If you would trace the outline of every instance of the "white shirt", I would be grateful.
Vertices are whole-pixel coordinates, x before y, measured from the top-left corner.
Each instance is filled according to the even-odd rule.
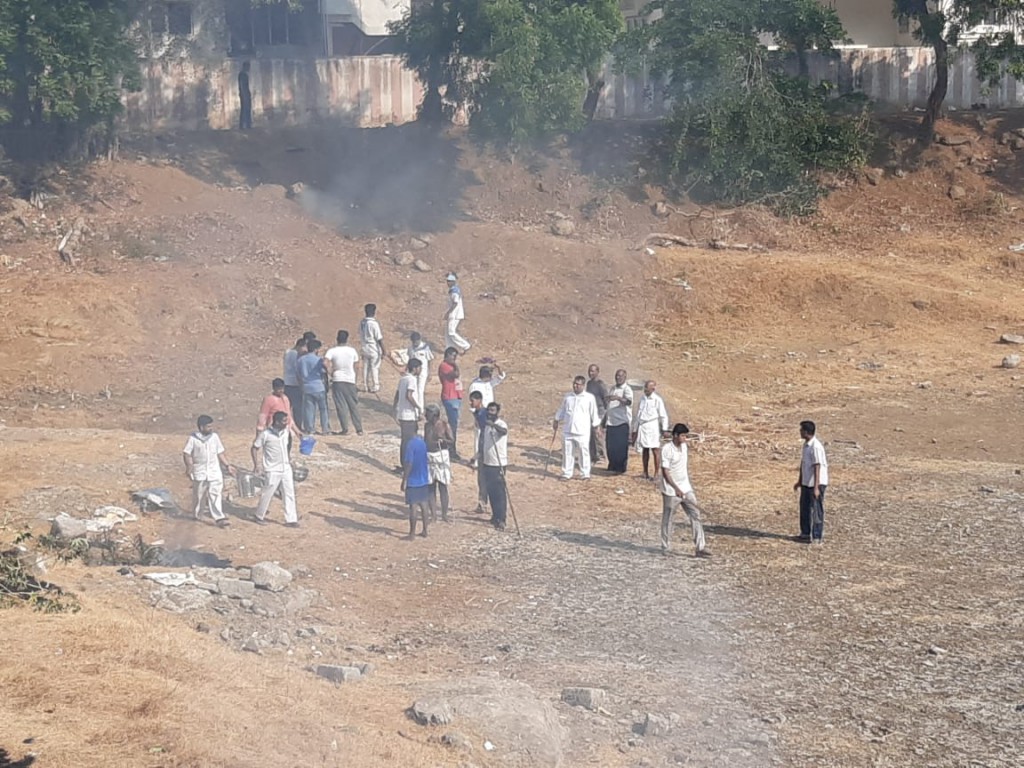
[[[645,395],[641,398],[636,415],[637,424],[640,425],[649,422],[659,421],[660,430],[664,432],[669,430],[669,421],[667,411],[665,407],[663,399],[655,392],[649,395]]]
[[[824,448],[816,436],[808,440],[803,447],[801,465],[801,485],[808,487],[814,487],[815,481],[815,464],[820,465],[820,485],[827,486],[829,482],[827,460]]]
[[[290,463],[288,454],[289,432],[287,428],[278,433],[271,427],[259,433],[253,444],[255,448],[262,449],[263,468],[266,473],[290,471]]]
[[[667,471],[676,485],[684,494],[689,493],[693,490],[688,477],[688,446],[685,442],[677,447],[672,441],[661,447],[661,466],[663,471]],[[677,491],[667,482],[663,474],[659,478],[659,488],[664,495],[675,496]]]
[[[461,290],[457,285],[453,285],[449,290],[449,305],[451,312],[448,319],[459,320],[463,320],[465,317]]]
[[[223,480],[223,475],[219,457],[225,450],[219,437],[215,432],[205,436],[197,432],[190,436],[182,452],[191,456],[193,461],[193,468],[192,479],[198,481],[206,481]]]
[[[376,348],[383,337],[379,323],[374,317],[364,317],[360,324],[360,336],[363,347],[367,347]]]
[[[630,425],[632,421],[632,407],[633,397],[631,388],[627,383],[620,386],[614,386],[609,392],[610,397],[616,396],[625,398],[628,402],[624,403],[617,401],[609,402],[606,413],[606,423],[608,427],[626,425]]]
[[[565,436],[578,437],[589,437],[593,428],[597,427],[601,421],[594,396],[586,391],[579,394],[572,392],[565,396],[561,406],[556,414],[555,419],[563,423],[563,432]]]
[[[423,406],[419,401],[417,377],[407,371],[401,376],[398,386],[398,401],[396,407],[396,420],[401,421],[417,421]],[[411,405],[410,399],[417,404]]]
[[[286,386],[299,386],[300,382],[298,376],[297,369],[298,351],[294,348],[284,352],[283,365],[283,379]]]
[[[429,344],[422,340],[418,346],[410,346],[408,350],[409,359],[417,358],[423,363],[423,372],[426,373],[429,363],[434,359],[434,355]]]
[[[480,392],[482,396],[482,407],[485,408],[495,401],[494,392],[494,387],[498,386],[505,380],[505,373],[501,373],[496,376],[492,374],[491,380],[484,381],[479,378],[474,379],[470,386],[469,393],[476,391]]]
[[[352,347],[345,345],[339,345],[328,350],[324,357],[332,364],[332,381],[337,382],[356,383],[355,366],[359,359],[359,355]]]
[[[500,418],[490,423],[482,429],[482,463],[486,466],[497,466],[504,467],[508,465],[507,442],[507,424]],[[489,427],[493,424],[506,430],[505,435],[499,435],[496,430]]]

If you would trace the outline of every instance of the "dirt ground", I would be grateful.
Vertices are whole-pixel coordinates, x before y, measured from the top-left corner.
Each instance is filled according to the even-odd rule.
[[[54,175],[44,183],[54,196],[42,210],[6,200],[0,220],[0,458],[0,546],[26,529],[42,534],[59,511],[83,516],[140,488],[163,487],[188,502],[180,449],[198,413],[212,414],[232,460],[246,465],[258,404],[293,339],[310,327],[325,339],[357,324],[363,302],[377,302],[389,349],[415,330],[440,345],[447,269],[461,273],[473,359],[494,355],[510,374],[497,393],[511,428],[510,494],[522,534],[496,532],[474,513],[475,479],[467,467],[456,467],[453,521],[410,543],[396,474],[398,436],[388,405],[398,373],[385,367],[384,401],[362,396],[366,435],[321,438],[299,490],[300,529],[250,523],[251,500],[234,500],[228,530],[168,513],[148,513],[124,533],[221,558],[237,568],[271,559],[294,571],[307,603],[267,617],[222,600],[182,609],[141,575],[149,569],[50,563],[47,577],[79,597],[83,610],[58,616],[11,609],[0,614],[0,765],[79,766],[808,766],[1020,766],[1024,752],[1024,603],[1018,587],[1024,513],[1024,374],[1000,363],[1021,348],[997,342],[1002,334],[1024,334],[1024,257],[1007,248],[1023,240],[1016,154],[998,142],[1010,116],[943,124],[942,136],[971,138],[918,156],[894,133],[879,177],[842,180],[814,218],[789,223],[754,208],[711,220],[651,212],[658,195],[607,154],[606,132],[531,158],[496,159],[456,135],[436,137],[412,129],[158,136],[131,142],[117,163]],[[548,464],[552,417],[573,376],[591,362],[658,381],[672,418],[697,432],[690,473],[705,510],[712,560],[691,558],[686,523],[677,525],[675,556],[658,553],[659,496],[632,456],[628,475],[561,484]],[[515,683],[552,722],[540,728],[507,712],[424,729],[404,714],[414,699],[472,683],[500,699]],[[815,419],[831,460],[824,547],[795,544],[799,420]],[[695,233],[757,250],[642,247],[649,232]],[[337,687],[309,673],[311,663],[372,662],[370,677]],[[594,712],[559,701],[565,686],[604,688],[608,700]],[[391,262],[423,237],[426,273]],[[647,712],[671,718],[667,734],[641,734]],[[55,245],[74,228],[74,265],[61,263]],[[464,750],[440,742],[452,728],[467,738]],[[568,238],[550,232],[561,216],[576,226]]]

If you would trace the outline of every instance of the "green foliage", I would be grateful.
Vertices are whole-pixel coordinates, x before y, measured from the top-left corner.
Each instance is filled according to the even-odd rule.
[[[4,66],[0,79],[0,119],[17,129],[57,128],[66,139],[112,119],[121,108],[121,89],[139,87],[140,75],[135,50],[126,32],[136,10],[136,0],[64,0],[58,3],[47,0],[0,0],[0,63]]]
[[[558,132],[578,129],[585,120],[581,110],[589,75],[597,71],[621,28],[622,18],[615,0],[574,1],[568,0],[437,0],[414,4],[408,16],[391,26],[407,64],[419,74],[427,90],[420,116],[429,120],[466,110],[472,130],[482,137],[513,146]]]
[[[48,613],[75,612],[81,607],[73,595],[63,592],[59,587],[36,578],[22,555],[16,551],[0,552],[0,608],[28,605],[37,610]]]
[[[620,52],[621,65],[630,70],[646,64],[653,73],[671,77],[667,88],[675,106],[656,151],[663,182],[676,190],[703,199],[732,203],[767,202],[777,209],[801,213],[810,212],[821,192],[814,175],[821,170],[839,171],[865,163],[871,138],[865,113],[850,114],[825,86],[813,86],[805,76],[792,74],[785,52],[771,52],[764,43],[766,37],[785,51],[799,53],[813,47],[826,50],[846,36],[835,13],[814,0],[715,0],[656,0],[649,9],[662,11],[663,17],[624,36]],[[798,55],[798,68],[804,72],[804,60]]]

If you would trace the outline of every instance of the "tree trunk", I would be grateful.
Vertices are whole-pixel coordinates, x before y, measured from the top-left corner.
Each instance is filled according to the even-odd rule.
[[[593,122],[599,102],[601,93],[606,83],[597,73],[587,72],[588,85],[588,89],[583,106],[583,112],[588,122]]]
[[[810,80],[809,65],[806,46],[797,46],[795,50],[798,66],[798,73],[801,79]]]
[[[935,53],[936,75],[936,80],[928,99],[920,130],[920,141],[925,147],[933,142],[935,134],[935,127],[948,91],[949,71],[949,54],[948,45],[944,38],[938,37],[932,41]]]

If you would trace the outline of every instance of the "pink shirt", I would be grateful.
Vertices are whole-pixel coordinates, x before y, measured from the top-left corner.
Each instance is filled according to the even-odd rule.
[[[271,423],[273,414],[279,411],[286,412],[289,418],[289,423],[293,422],[291,407],[290,402],[286,396],[278,396],[270,394],[263,399],[257,424],[257,429],[262,430],[268,428]]]

